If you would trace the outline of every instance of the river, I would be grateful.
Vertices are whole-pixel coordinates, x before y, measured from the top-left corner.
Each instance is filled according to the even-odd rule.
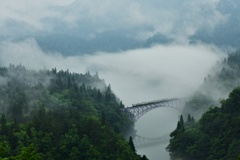
[[[158,108],[149,112],[140,118],[135,124],[135,129],[137,130],[137,134],[144,137],[151,138],[160,137],[161,135],[165,135],[171,132],[176,128],[180,113],[176,110],[171,108]],[[149,159],[150,160],[170,160],[170,158],[169,154],[165,149],[168,144],[169,143],[164,143],[166,144],[161,144],[159,145],[146,148],[135,148],[137,149],[137,153],[141,155],[145,154]]]

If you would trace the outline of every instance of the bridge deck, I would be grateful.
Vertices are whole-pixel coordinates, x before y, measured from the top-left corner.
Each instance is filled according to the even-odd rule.
[[[129,107],[122,109],[122,111],[128,114],[129,118],[133,120],[134,121],[136,121],[142,116],[148,112],[156,108],[163,107],[169,107],[173,108],[178,109],[180,105],[179,106],[180,99],[178,98],[173,98],[169,99],[164,99],[147,102],[144,102],[136,104],[133,104],[132,107]]]
[[[147,102],[137,103],[138,104],[133,104],[132,107],[128,107],[121,110],[128,115],[130,119],[136,122],[139,118],[148,112],[154,109],[162,107],[168,107],[173,108],[177,110],[181,111],[181,106],[183,106],[182,99],[176,98],[173,98],[169,99],[164,99]],[[161,143],[165,143],[169,141],[169,135],[165,135],[157,138],[145,138],[140,136],[136,136],[134,142],[137,148],[138,147],[143,147],[161,144]]]
[[[173,98],[169,99],[163,99],[157,100],[146,102],[139,103],[131,105],[133,106],[131,107],[126,107],[129,108],[134,108],[148,105],[155,104],[163,103],[171,101],[177,101],[181,99],[178,98]]]

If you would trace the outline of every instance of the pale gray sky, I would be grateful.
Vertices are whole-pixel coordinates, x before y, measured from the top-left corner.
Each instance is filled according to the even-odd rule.
[[[227,16],[222,14],[217,10],[217,6],[220,0],[176,0],[172,1],[158,0],[141,0],[137,1],[131,0],[123,0],[119,1],[105,0],[100,1],[98,0],[53,0],[49,1],[45,0],[37,1],[39,0],[2,0],[0,7],[0,30],[6,35],[22,34],[26,32],[34,34],[40,32],[52,32],[57,29],[70,30],[76,28],[81,30],[87,28],[94,33],[109,30],[143,28],[143,30],[135,35],[138,38],[147,38],[157,32],[170,35],[176,38],[183,39],[192,34],[198,29],[202,27],[207,27],[210,29],[217,24],[222,23],[226,20]],[[90,32],[88,36],[92,36]]]

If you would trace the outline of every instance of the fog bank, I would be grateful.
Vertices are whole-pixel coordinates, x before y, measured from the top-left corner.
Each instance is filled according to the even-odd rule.
[[[134,103],[162,98],[175,97],[184,97],[190,94],[202,83],[204,78],[215,63],[219,59],[223,56],[222,52],[213,46],[206,46],[201,44],[195,45],[179,45],[157,46],[147,49],[140,49],[110,54],[104,53],[98,53],[94,55],[74,56],[65,57],[58,53],[43,52],[37,44],[34,39],[30,39],[20,42],[4,42],[0,43],[0,64],[6,66],[10,63],[15,64],[21,64],[31,69],[41,69],[46,68],[50,69],[56,67],[58,70],[63,69],[68,69],[72,72],[77,72],[84,73],[88,70],[93,73],[98,72],[100,77],[104,78],[107,84],[110,83],[113,90],[120,99],[128,106]]]

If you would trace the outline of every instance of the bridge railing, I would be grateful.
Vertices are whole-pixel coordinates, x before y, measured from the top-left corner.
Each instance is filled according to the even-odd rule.
[[[147,105],[154,104],[162,102],[162,103],[170,101],[176,101],[181,99],[177,98],[172,98],[170,99],[162,99],[150,101],[148,102],[144,102],[133,104],[132,107],[136,107],[143,106]]]

